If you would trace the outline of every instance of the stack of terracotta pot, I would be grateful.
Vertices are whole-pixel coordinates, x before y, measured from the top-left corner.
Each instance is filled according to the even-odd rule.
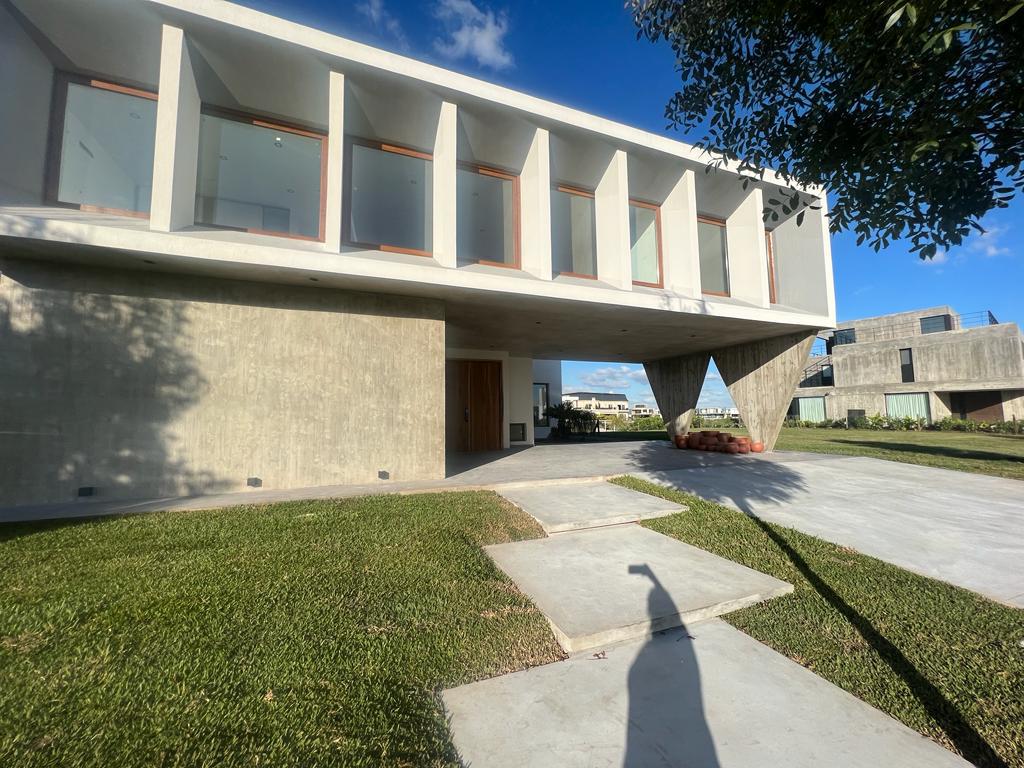
[[[752,442],[748,437],[734,436],[729,433],[711,430],[702,430],[702,431],[685,435],[675,435],[674,441],[677,448],[720,452],[733,454],[760,453],[765,449],[762,442]]]

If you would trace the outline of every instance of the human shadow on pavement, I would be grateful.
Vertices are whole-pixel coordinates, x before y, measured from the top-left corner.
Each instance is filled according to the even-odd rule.
[[[720,768],[716,750],[705,719],[699,670],[693,647],[693,641],[684,624],[680,629],[656,634],[646,642],[633,661],[628,676],[628,706],[626,740],[623,768],[645,768],[656,765],[683,766],[690,768]],[[667,616],[677,615],[680,611],[649,565],[629,565],[629,573],[645,576],[651,580],[651,588],[648,594],[648,616],[655,622]]]

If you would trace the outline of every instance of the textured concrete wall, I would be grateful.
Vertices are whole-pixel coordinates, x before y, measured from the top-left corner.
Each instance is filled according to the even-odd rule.
[[[686,433],[690,427],[701,390],[705,380],[710,357],[709,352],[645,362],[644,367],[654,395],[669,435],[673,437]]]
[[[443,477],[444,318],[440,302],[391,296],[222,281],[139,272],[118,272],[6,259],[0,263],[0,465],[0,505],[70,500],[79,486],[96,486],[101,497],[131,498],[242,489],[251,475],[272,488],[375,481],[381,469],[397,481]]]
[[[965,330],[921,335],[899,340],[839,345],[833,349],[834,378],[837,387],[884,385],[901,382],[899,348],[911,348],[913,355],[915,380],[920,383],[930,383],[937,389],[977,389],[1006,388],[1024,380],[1024,360],[1022,356],[1020,331],[1014,323],[1007,323]]]

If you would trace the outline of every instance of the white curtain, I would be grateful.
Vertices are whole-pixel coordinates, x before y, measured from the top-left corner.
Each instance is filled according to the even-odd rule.
[[[887,415],[892,418],[903,418],[908,417],[930,421],[930,414],[927,393],[908,393],[906,394],[885,394]]]
[[[818,422],[825,420],[825,406],[824,397],[805,397],[798,398],[799,408],[799,416],[800,420]]]

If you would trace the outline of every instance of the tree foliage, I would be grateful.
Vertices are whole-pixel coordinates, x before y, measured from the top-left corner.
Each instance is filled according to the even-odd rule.
[[[959,244],[989,210],[1006,207],[1024,181],[1024,2],[1001,0],[942,0],[835,2],[792,0],[628,0],[641,37],[669,42],[676,54],[682,86],[665,107],[671,125],[702,135],[698,144],[721,160],[740,160],[741,170],[752,175],[765,166],[777,169],[786,180],[820,184],[832,194],[830,221],[833,231],[851,229],[878,250],[898,238],[907,238],[922,258],[932,257],[939,248]]]

